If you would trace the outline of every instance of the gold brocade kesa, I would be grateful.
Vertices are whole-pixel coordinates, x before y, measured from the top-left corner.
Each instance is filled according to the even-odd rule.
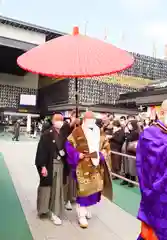
[[[69,140],[77,150],[81,153],[85,153],[86,157],[82,160],[80,160],[77,166],[76,172],[77,180],[77,184],[78,196],[83,197],[85,197],[93,194],[102,191],[104,186],[104,168],[102,164],[99,164],[96,168],[92,163],[92,162],[91,158],[95,158],[97,157],[97,153],[89,153],[89,151],[88,144],[82,129],[81,127],[77,127],[69,138]]]

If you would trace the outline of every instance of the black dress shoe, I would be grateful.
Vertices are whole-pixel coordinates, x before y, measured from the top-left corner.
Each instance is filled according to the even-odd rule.
[[[136,177],[134,176],[130,176],[130,179],[135,182],[136,181]],[[132,187],[136,186],[132,183],[128,183],[128,187],[132,188]]]
[[[128,185],[128,182],[124,180],[119,184],[123,186],[125,185]]]
[[[113,180],[118,180],[118,177],[113,176],[112,179]]]
[[[133,188],[134,186],[134,184],[132,183],[128,183],[128,187],[130,188]]]
[[[38,217],[41,219],[46,219],[50,216],[49,215],[48,213],[44,213],[42,214],[38,214]]]
[[[123,186],[125,185],[128,185],[128,182],[125,180],[124,180],[119,184]],[[130,175],[129,174],[125,174],[125,177],[126,179],[130,179]]]

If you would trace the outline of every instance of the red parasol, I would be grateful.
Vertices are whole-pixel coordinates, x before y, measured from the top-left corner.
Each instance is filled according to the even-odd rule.
[[[30,72],[47,76],[52,77],[69,77],[77,79],[77,78],[84,77],[102,76],[112,74],[124,70],[129,67],[133,64],[134,60],[130,54],[125,51],[118,48],[110,44],[97,39],[94,39],[86,36],[80,35],[78,27],[74,27],[73,35],[65,35],[49,41],[32,49],[20,56],[17,60],[18,65],[25,70]],[[78,105],[78,98],[76,94],[76,100]],[[76,80],[76,91],[77,93],[77,82]]]

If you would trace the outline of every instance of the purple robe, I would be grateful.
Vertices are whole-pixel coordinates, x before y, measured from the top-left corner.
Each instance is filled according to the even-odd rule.
[[[143,131],[140,136],[137,148],[136,157],[136,163],[139,181],[141,194],[141,199],[140,208],[138,214],[138,219],[146,223],[153,229],[159,240],[167,240],[167,128],[166,132],[156,126],[151,126]],[[158,123],[163,126],[161,122]]]
[[[65,145],[65,147],[67,155],[67,161],[69,165],[70,165],[72,170],[72,174],[73,178],[77,181],[76,174],[76,169],[78,164],[79,158],[79,154],[80,154],[71,144],[71,143],[67,141]],[[76,201],[80,206],[84,206],[87,207],[93,205],[94,205],[99,202],[100,202],[101,198],[101,192],[98,192],[86,197],[77,197]],[[103,161],[104,161],[104,157],[101,152],[100,155],[100,160]]]
[[[140,235],[137,240],[146,240],[144,239],[143,239]]]

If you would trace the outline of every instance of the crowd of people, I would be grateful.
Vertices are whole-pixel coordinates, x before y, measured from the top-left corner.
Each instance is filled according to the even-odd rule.
[[[111,161],[112,171],[120,174],[121,170],[121,162],[123,169],[123,174],[125,174],[126,179],[136,180],[138,181],[141,194],[141,200],[137,217],[141,222],[141,232],[137,240],[167,240],[167,187],[167,171],[166,173],[167,159],[166,155],[167,149],[167,100],[164,100],[161,106],[160,111],[153,121],[148,116],[143,119],[138,117],[128,116],[127,118],[123,116],[118,120],[111,119],[110,121],[104,129],[109,136],[108,138],[110,143],[111,151],[125,153],[129,155],[121,159],[118,155],[111,153]],[[129,187],[133,187],[133,183],[129,183]],[[124,180],[121,184],[128,184]]]
[[[128,160],[124,159],[119,155],[113,153],[113,151],[120,153],[121,151],[129,155],[129,159],[136,154],[136,145],[141,129],[141,123],[137,120],[135,116],[123,116],[119,119],[116,119],[112,116],[107,116],[103,119],[96,119],[93,113],[89,112],[85,114],[83,118],[75,118],[76,113],[72,112],[71,116],[68,120],[63,118],[62,114],[56,114],[53,116],[52,123],[45,121],[42,128],[42,134],[38,146],[36,158],[36,164],[40,179],[40,185],[38,189],[38,212],[40,216],[46,216],[46,213],[52,212],[51,218],[55,224],[60,225],[63,206],[65,200],[67,209],[72,209],[71,203],[78,193],[78,179],[82,179],[81,183],[86,181],[88,185],[94,183],[95,189],[87,190],[90,194],[81,192],[81,189],[84,189],[83,183],[80,184],[80,195],[75,199],[79,206],[77,210],[79,222],[81,227],[87,227],[88,223],[87,221],[88,215],[90,216],[89,206],[90,206],[100,201],[100,196],[99,192],[103,191],[104,194],[103,186],[98,186],[100,190],[97,192],[97,187],[96,178],[102,177],[102,179],[107,176],[107,183],[111,186],[111,180],[116,180],[118,177],[112,177],[110,173],[122,174],[121,166],[123,165],[123,167],[126,179],[130,179],[134,181],[136,178],[136,172],[135,161],[133,158]],[[88,178],[83,176],[85,174],[89,174],[92,170],[92,163],[93,161],[93,166],[99,166],[99,170],[95,173],[94,180]],[[85,158],[92,161],[87,165],[82,165],[78,167],[78,161]],[[100,161],[105,158],[108,167],[101,168]],[[133,184],[123,180],[120,185],[124,185],[128,184],[129,187],[133,187]],[[146,121],[143,123],[143,127],[147,127],[150,122]],[[85,171],[86,168],[86,173],[81,172],[79,176],[77,176],[79,169]],[[63,183],[66,185],[66,193],[62,190]],[[111,199],[112,193],[105,194]],[[101,176],[101,171],[105,171],[105,175]],[[77,184],[72,179],[72,175],[76,181],[77,179]],[[50,199],[52,199],[52,205],[50,205]],[[52,184],[54,185],[54,189],[52,188]],[[54,200],[53,196],[56,196]]]
[[[55,114],[52,119],[52,125],[44,129],[39,142],[35,162],[40,179],[37,195],[37,209],[39,218],[48,218],[56,225],[61,225],[65,209],[72,210],[73,207],[72,202],[76,202],[76,211],[79,224],[81,228],[88,228],[88,219],[91,219],[91,206],[100,202],[102,194],[111,201],[113,196],[112,187],[112,181],[117,179],[124,173],[124,180],[119,184],[124,185],[128,184],[129,187],[133,187],[134,181],[138,181],[141,193],[141,202],[138,217],[142,224],[139,240],[167,240],[167,225],[166,221],[167,217],[166,204],[167,200],[166,191],[167,176],[166,172],[167,120],[167,101],[164,101],[161,108],[161,116],[157,119],[152,120],[148,117],[142,119],[137,116],[123,116],[117,119],[112,116],[105,117],[104,119],[96,119],[94,113],[90,112],[86,112],[82,119],[75,118],[75,113],[66,121],[61,114]]]
[[[87,112],[82,120],[75,118],[75,113],[71,114],[70,121],[66,122],[61,114],[55,114],[52,119],[52,126],[44,130],[38,145],[35,163],[40,177],[40,183],[38,189],[38,194],[37,206],[38,214],[40,218],[46,217],[51,219],[55,225],[61,225],[65,207],[70,211],[72,207],[71,203],[74,199],[77,204],[77,215],[79,224],[81,228],[88,228],[88,221],[91,217],[90,207],[100,201],[102,193],[112,201],[112,192],[111,169],[106,165],[105,156],[109,154],[109,149],[110,149],[108,141],[100,132],[100,128],[97,126],[95,117],[92,112]]]
[[[135,160],[137,143],[141,132],[152,124],[154,120],[151,120],[147,115],[143,120],[138,116],[121,116],[119,119],[112,116],[108,116],[107,118],[101,120],[97,120],[97,124],[105,134],[110,144],[111,153],[108,157],[111,165],[112,172],[118,175],[123,175],[127,179],[134,181],[138,180],[137,179],[136,166],[136,162]],[[128,185],[128,187],[134,187],[134,183],[124,180],[119,184],[124,185]],[[115,175],[112,180],[116,180],[119,178]],[[124,153],[123,157],[122,155],[116,153]]]
[[[34,119],[32,120],[30,130],[29,132],[25,132],[32,138],[37,138],[37,136],[40,136],[44,131],[52,126],[51,120],[48,118],[44,118],[46,119],[37,119],[39,120]],[[21,122],[22,124],[22,119],[18,119],[14,121],[13,126],[13,132],[12,130],[13,135],[12,140],[15,141],[19,141],[20,133],[20,127],[22,126]],[[26,125],[25,122],[24,124]]]

